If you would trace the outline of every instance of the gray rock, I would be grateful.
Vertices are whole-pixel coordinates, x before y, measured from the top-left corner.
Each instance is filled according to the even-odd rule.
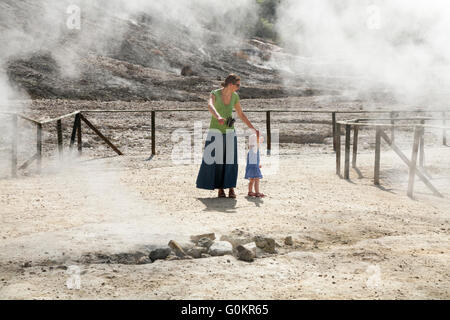
[[[137,262],[137,264],[147,264],[153,262],[150,258],[146,256],[143,256],[139,258]]]
[[[211,254],[211,256],[221,256],[229,254],[231,255],[233,250],[232,244],[230,242],[224,241],[217,241],[212,244],[209,250],[209,254]]]
[[[84,141],[82,144],[82,147],[85,148],[91,148],[92,146],[88,141]]]
[[[284,241],[285,245],[291,246],[293,245],[293,241],[292,236],[289,236],[285,238]]]
[[[237,254],[238,259],[244,261],[249,262],[253,262],[256,256],[256,247],[255,245],[254,248],[255,250],[252,250],[252,248],[241,245],[236,246]]]
[[[225,236],[221,236],[220,240],[229,242],[232,244],[233,248],[235,248],[240,245],[244,245],[253,242],[253,236],[241,236],[227,235],[223,235]]]
[[[208,238],[204,237],[206,238],[202,238],[198,240],[197,245],[198,246],[206,248],[210,248],[211,246],[214,242],[214,241],[209,238]]]
[[[192,242],[188,241],[180,241],[176,242],[178,243],[181,248],[182,248],[184,252],[186,252],[193,248],[195,246]]]
[[[254,239],[254,241],[257,247],[261,249],[265,252],[270,253],[276,253],[275,247],[276,245],[276,243],[274,239],[261,236],[256,236]]]
[[[186,254],[182,248],[176,241],[172,240],[170,242],[169,240],[168,246],[173,250],[176,255],[176,256],[180,257],[184,257]]]
[[[191,241],[196,244],[198,244],[198,241],[203,238],[208,238],[212,240],[213,242],[216,238],[216,237],[214,233],[207,233],[209,234],[194,235],[190,237]]]
[[[153,262],[159,259],[165,259],[170,255],[171,251],[171,249],[169,248],[158,248],[156,249],[151,251],[149,255],[150,260]]]
[[[165,259],[168,261],[181,260],[181,257],[174,255],[170,255]]]
[[[207,249],[203,247],[195,247],[187,251],[187,255],[188,255],[196,259],[201,258],[203,253],[206,253]]]

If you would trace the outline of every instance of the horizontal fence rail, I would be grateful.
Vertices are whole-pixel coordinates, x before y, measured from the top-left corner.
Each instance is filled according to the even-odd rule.
[[[13,122],[13,131],[11,144],[12,148],[11,164],[12,168],[11,171],[13,176],[17,176],[17,169],[25,169],[36,159],[39,173],[41,169],[42,155],[42,136],[43,126],[55,122],[58,140],[57,144],[60,158],[62,159],[63,147],[62,124],[62,120],[74,117],[74,121],[70,141],[70,150],[74,147],[76,139],[78,152],[81,156],[82,150],[82,129],[81,125],[82,121],[112,149],[119,155],[124,154],[86,118],[86,114],[105,113],[151,113],[151,138],[152,156],[156,155],[156,113],[173,112],[209,112],[205,109],[176,109],[122,110],[80,110],[51,119],[39,121],[18,113],[10,112],[0,112],[0,114],[9,115]],[[262,110],[245,110],[244,113],[265,113],[266,117],[267,151],[269,156],[271,152],[271,113],[325,114],[331,115],[331,121],[317,120],[305,121],[305,123],[331,124],[333,136],[333,148],[336,152],[336,171],[340,175],[340,157],[338,158],[338,154],[340,155],[340,136],[341,128],[349,126],[356,128],[367,126],[386,128],[391,128],[391,138],[394,142],[394,128],[407,127],[411,126],[394,123],[403,120],[408,121],[417,120],[422,122],[439,120],[443,121],[443,126],[420,124],[423,126],[431,128],[441,129],[443,134],[443,144],[446,145],[446,133],[450,128],[446,124],[450,119],[446,117],[450,110],[424,110],[420,109],[412,110],[317,110],[299,109],[287,110],[266,109]],[[18,133],[16,129],[18,118],[28,121],[36,125],[36,154],[19,166],[17,164],[17,137]],[[368,118],[353,119],[345,122],[338,121],[337,116],[341,116],[345,114],[390,114],[389,118],[372,119]],[[399,117],[401,113],[408,114],[408,113],[431,114],[440,113],[442,118],[422,117]],[[354,143],[354,160],[351,165],[355,165],[356,161],[357,144]],[[390,124],[366,123],[371,121],[390,121]],[[358,129],[356,129],[355,134],[354,141],[357,141]],[[346,155],[348,147],[346,141]],[[346,166],[350,165],[346,162]]]

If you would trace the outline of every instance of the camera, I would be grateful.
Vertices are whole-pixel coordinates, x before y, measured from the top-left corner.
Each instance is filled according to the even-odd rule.
[[[231,128],[234,124],[235,123],[235,119],[231,117],[228,117],[225,122],[226,125]]]

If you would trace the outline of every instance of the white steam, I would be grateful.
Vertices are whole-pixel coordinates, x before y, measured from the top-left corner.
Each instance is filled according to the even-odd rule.
[[[359,90],[386,89],[394,93],[400,101],[408,103],[434,103],[448,94],[450,82],[450,43],[446,40],[450,31],[450,7],[447,1],[441,0],[426,1],[414,0],[345,0],[341,1],[325,0],[309,1],[283,0],[278,11],[277,29],[288,51],[303,56],[284,68],[310,79],[325,77],[335,77],[337,81],[347,77],[359,79],[351,84]]]

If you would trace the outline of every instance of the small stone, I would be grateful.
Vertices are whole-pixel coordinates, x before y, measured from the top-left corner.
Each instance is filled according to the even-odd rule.
[[[233,249],[232,244],[226,241],[217,241],[212,244],[209,250],[209,254],[211,254],[211,256],[221,256],[229,254],[231,255]]]
[[[201,253],[201,258],[208,258],[212,256],[209,254],[203,253],[202,255]]]
[[[149,255],[150,260],[153,262],[159,259],[163,259],[162,260],[167,258],[171,252],[171,249],[169,248],[157,248],[159,249],[152,250]]]
[[[181,74],[183,76],[193,76],[194,74],[193,70],[192,70],[191,66],[187,65],[186,65],[182,67]]]
[[[194,235],[190,237],[191,241],[196,244],[198,244],[198,241],[203,238],[208,238],[212,240],[213,242],[216,238],[216,237],[214,233],[207,233],[209,234]]]
[[[225,235],[221,236],[220,241],[227,241],[231,243],[233,247],[234,248],[235,248],[239,245],[244,245],[253,242],[253,236],[244,232],[240,231],[240,232],[235,230],[229,235]]]
[[[177,241],[178,245],[182,248],[184,252],[186,252],[193,248],[196,245],[189,241]]]
[[[170,255],[165,259],[168,261],[180,260],[181,258],[175,255]]]
[[[285,245],[291,246],[293,245],[293,241],[292,236],[289,236],[285,238],[284,241]]]
[[[31,267],[31,263],[30,262],[26,262],[23,264],[22,265],[23,268],[27,268]]]
[[[256,246],[261,249],[268,253],[276,253],[275,246],[275,241],[274,239],[261,236],[256,236],[254,239]]]
[[[201,258],[202,254],[202,253],[206,253],[206,248],[202,247],[195,247],[187,251],[187,255],[188,255],[196,259],[197,259]]]
[[[184,257],[186,254],[180,245],[176,242],[172,240],[167,245],[173,250],[176,255],[180,257]]]
[[[253,262],[256,256],[256,252],[250,249],[245,246],[241,245],[240,245],[236,247],[238,259],[244,261],[249,262]]]
[[[199,239],[198,243],[197,244],[198,246],[206,248],[210,248],[214,242],[214,241],[209,238],[205,238],[207,237]]]
[[[146,256],[143,256],[139,258],[137,262],[139,264],[147,264],[153,261],[148,257]]]

